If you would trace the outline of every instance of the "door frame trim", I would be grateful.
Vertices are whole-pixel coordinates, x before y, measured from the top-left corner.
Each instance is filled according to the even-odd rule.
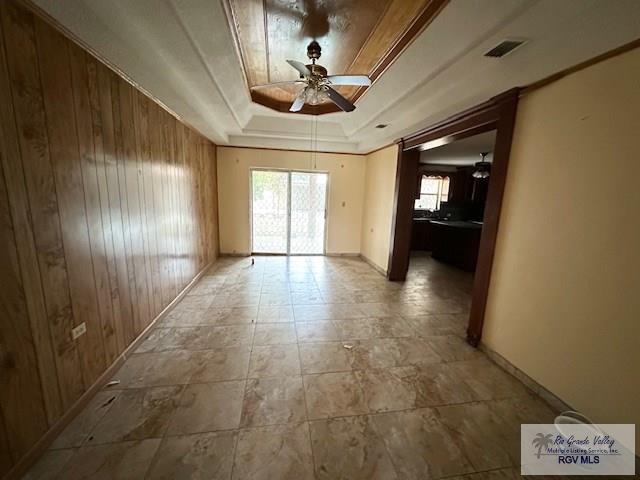
[[[470,109],[461,112],[418,132],[398,140],[398,154],[389,257],[388,279],[394,281],[405,280],[409,264],[413,209],[413,203],[417,186],[417,170],[419,162],[420,152],[450,143],[454,141],[496,129],[496,135],[491,176],[486,203],[476,271],[475,271],[469,322],[467,333],[467,340],[472,346],[477,346],[481,338],[502,205],[520,89],[514,88]]]
[[[331,176],[329,171],[313,169],[292,169],[272,167],[249,167],[249,211],[250,255],[279,256],[325,256],[327,247],[328,237],[328,214],[329,200]],[[253,171],[288,173],[287,180],[288,187],[287,198],[287,251],[283,253],[253,252]],[[290,243],[291,221],[291,179],[292,173],[305,173],[324,174],[328,177],[325,189],[323,243],[323,248],[321,253],[291,253]]]

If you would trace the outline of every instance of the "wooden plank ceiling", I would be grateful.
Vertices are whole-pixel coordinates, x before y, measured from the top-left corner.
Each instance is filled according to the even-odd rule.
[[[327,68],[329,74],[368,74],[374,82],[398,56],[428,25],[443,8],[449,0],[224,0],[246,79],[248,88],[269,83],[297,79],[297,72],[285,62],[289,59],[310,63],[306,55],[306,47],[314,38],[322,46],[322,58],[317,62]],[[253,101],[279,111],[287,112],[301,86],[282,86],[250,91]],[[322,114],[340,110],[328,100],[316,106],[305,105],[301,113]],[[335,87],[345,97],[354,103],[365,91],[367,87],[350,87]]]

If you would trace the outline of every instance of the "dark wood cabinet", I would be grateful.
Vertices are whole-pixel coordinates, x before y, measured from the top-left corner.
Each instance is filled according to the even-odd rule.
[[[467,271],[474,271],[477,262],[481,232],[481,225],[472,222],[460,221],[434,221],[430,223],[431,250],[433,258],[440,261],[451,264]]]
[[[427,219],[414,219],[413,221],[412,234],[411,249],[414,250],[431,251],[432,248],[430,231],[431,229],[430,221]]]

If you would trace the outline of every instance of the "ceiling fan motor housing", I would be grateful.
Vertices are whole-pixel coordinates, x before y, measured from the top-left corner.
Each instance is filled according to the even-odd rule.
[[[311,65],[307,65],[307,68],[312,72],[310,73],[314,76],[326,77],[327,76],[327,72],[326,68],[318,64],[309,64]]]
[[[321,55],[321,48],[318,42],[314,40],[307,46],[307,54],[308,58],[312,60],[312,62],[315,62],[315,60],[319,59]]]

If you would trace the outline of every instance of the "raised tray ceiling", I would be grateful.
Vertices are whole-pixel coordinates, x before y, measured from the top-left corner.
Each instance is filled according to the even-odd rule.
[[[442,9],[448,0],[324,0],[224,0],[248,87],[298,78],[296,71],[285,62],[288,58],[311,64],[306,55],[306,47],[312,39],[318,40],[322,48],[322,56],[318,63],[326,67],[329,74],[368,74],[374,82],[397,57]],[[250,90],[252,101],[279,111],[287,112],[301,86],[282,86]],[[316,106],[306,105],[299,113],[320,114],[341,111],[331,102],[327,100]],[[366,87],[340,87],[334,87],[353,103],[366,91]]]

